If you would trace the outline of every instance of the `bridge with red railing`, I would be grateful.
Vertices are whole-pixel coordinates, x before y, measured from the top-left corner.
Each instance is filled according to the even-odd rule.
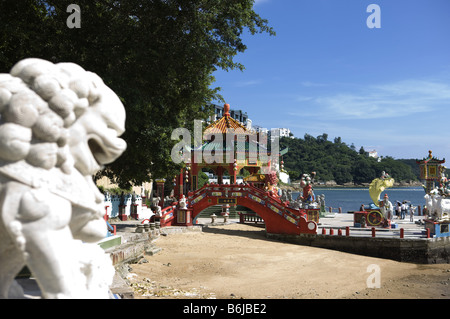
[[[264,220],[267,233],[282,234],[317,234],[318,209],[296,209],[288,207],[288,203],[281,201],[278,196],[271,195],[271,193],[250,185],[239,185],[235,184],[229,185],[221,185],[207,184],[201,188],[188,194],[187,202],[187,206],[183,209],[177,206],[170,206],[162,209],[160,222],[162,227],[166,226],[183,225],[187,226],[195,224],[200,213],[205,209],[211,206],[218,205],[240,205],[249,208]]]

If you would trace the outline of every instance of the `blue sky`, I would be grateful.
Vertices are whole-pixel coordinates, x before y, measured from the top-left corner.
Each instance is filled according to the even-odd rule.
[[[358,150],[362,145],[367,151],[376,150],[379,155],[397,158],[425,158],[430,148],[436,157],[450,159],[450,0],[256,0],[255,11],[268,21],[278,35],[257,34],[253,36],[247,33],[242,37],[248,49],[234,59],[246,67],[245,71],[216,71],[214,85],[222,88],[221,93],[232,109],[245,110],[253,123],[266,128],[289,127],[295,136],[302,138],[305,133],[315,136],[327,133],[331,141],[338,136],[349,145],[354,144]],[[381,28],[368,28],[366,21],[371,13],[366,12],[368,5],[373,3],[380,6]]]

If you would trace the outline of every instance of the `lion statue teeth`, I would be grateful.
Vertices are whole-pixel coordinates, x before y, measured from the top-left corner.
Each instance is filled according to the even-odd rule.
[[[125,109],[116,94],[104,84],[100,77],[73,63],[53,63],[41,59],[31,58],[18,62],[8,74],[0,74],[0,298],[23,297],[20,287],[14,280],[17,273],[26,265],[36,278],[44,298],[109,298],[109,288],[114,272],[110,259],[96,243],[105,237],[107,230],[103,217],[104,213],[103,197],[92,180],[92,176],[106,164],[111,163],[123,153],[127,145],[119,136],[125,131]]]

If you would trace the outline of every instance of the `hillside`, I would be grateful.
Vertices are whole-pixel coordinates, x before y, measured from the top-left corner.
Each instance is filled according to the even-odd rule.
[[[289,174],[292,181],[298,180],[303,173],[316,172],[316,180],[321,181],[330,181],[334,180],[337,184],[353,183],[358,184],[369,183],[374,179],[380,176],[383,170],[398,182],[406,182],[418,180],[418,169],[414,168],[415,160],[397,160],[390,157],[384,157],[379,163],[376,158],[369,157],[367,152],[361,147],[358,152],[353,145],[349,146],[346,143],[342,142],[340,137],[335,138],[333,142],[328,140],[327,134],[320,135],[316,138],[306,133],[304,138],[281,138],[280,143],[280,151],[287,147],[290,149],[283,157],[284,167]]]

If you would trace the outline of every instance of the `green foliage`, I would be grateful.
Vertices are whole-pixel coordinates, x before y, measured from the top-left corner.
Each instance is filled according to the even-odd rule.
[[[207,176],[204,172],[200,172],[198,175],[198,188],[199,188],[203,187],[207,182],[208,184],[209,179],[208,174]]]
[[[349,146],[342,142],[340,137],[334,139],[334,142],[328,141],[328,135],[324,134],[315,138],[309,134],[305,134],[304,139],[296,138],[282,138],[280,141],[280,150],[289,147],[289,151],[283,157],[285,168],[289,173],[292,180],[300,179],[302,173],[308,173],[315,171],[317,180],[326,181],[334,180],[339,184],[351,182],[358,184],[369,183],[374,179],[380,176],[383,170],[397,181],[402,181],[417,180],[417,175],[412,171],[412,160],[396,160],[390,157],[383,158],[380,162],[369,156],[362,146],[358,152],[354,145]]]
[[[123,189],[119,187],[107,188],[106,188],[102,186],[97,186],[101,193],[109,192],[112,195],[121,195],[122,193],[126,194],[130,194],[132,192],[132,188]]]
[[[238,176],[242,176],[240,177],[245,178],[251,175],[249,171],[247,169],[243,168],[240,171]]]
[[[416,163],[416,159],[400,159],[397,161],[399,161],[411,167],[413,173],[419,178],[420,178],[420,166]]]
[[[129,146],[120,158],[106,168],[104,173],[125,188],[131,183],[138,184],[148,180],[150,173],[153,178],[172,177],[180,168],[171,161],[170,152],[176,142],[171,140],[171,133],[177,126],[192,130],[194,119],[206,119],[210,110],[204,106],[213,100],[224,100],[219,94],[219,88],[212,87],[214,80],[213,73],[217,68],[244,70],[244,66],[234,60],[235,56],[247,48],[240,38],[246,29],[253,34],[260,32],[274,33],[265,20],[253,11],[253,0],[106,0],[99,1],[83,0],[72,1],[51,0],[2,0],[0,4],[0,18],[2,29],[0,36],[0,73],[8,72],[15,63],[26,57],[36,57],[56,62],[73,62],[90,71],[97,73],[111,89],[119,95],[127,110],[126,131],[123,136]],[[81,28],[69,29],[65,23],[70,14],[65,11],[70,3],[77,3],[81,12]]]

